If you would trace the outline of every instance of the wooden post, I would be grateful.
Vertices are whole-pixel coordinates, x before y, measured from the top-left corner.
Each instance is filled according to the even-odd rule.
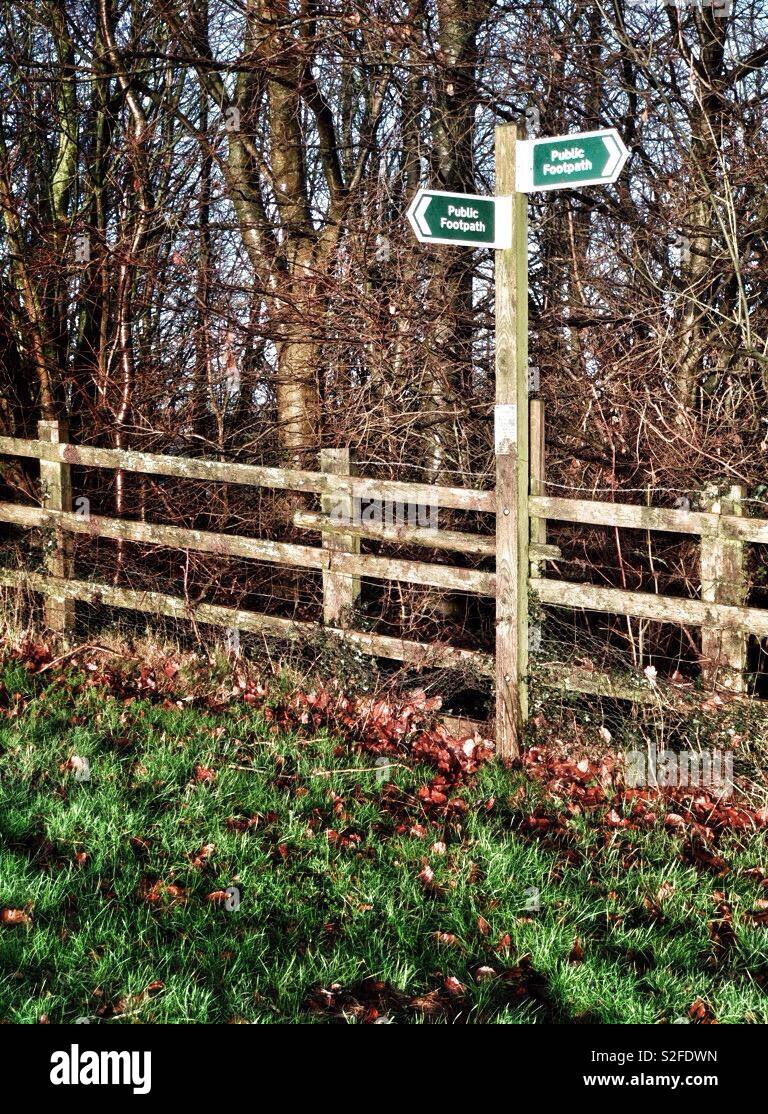
[[[718,535],[702,537],[700,548],[701,599],[705,602],[730,604],[740,606],[744,604],[747,591],[745,575],[745,549],[742,541],[722,537],[718,531]],[[746,638],[742,632],[703,626],[701,635],[702,643],[702,674],[708,680],[732,692],[745,692]],[[743,516],[743,487],[733,485],[727,497],[720,499],[716,492],[705,492],[703,509],[716,513]]]
[[[339,573],[323,571],[323,616],[326,626],[346,626],[350,609],[355,605],[360,596],[361,586],[360,578]],[[336,475],[348,476],[352,474],[349,448],[321,449],[320,459],[321,471]],[[321,496],[321,507],[323,514],[335,516],[340,522],[353,523],[354,500],[350,495],[336,495]],[[360,554],[360,538],[349,534],[322,533],[322,545],[324,549],[354,554]]]
[[[538,398],[530,400],[530,492],[532,496],[546,496],[545,435],[545,414],[544,401]],[[545,546],[547,539],[547,520],[539,517],[530,518],[530,537],[532,545]],[[530,560],[531,577],[536,578],[540,577],[546,568],[546,562]]]
[[[40,460],[40,476],[43,508],[68,512],[72,510],[72,497],[70,467],[67,463]],[[46,566],[50,574],[58,578],[70,579],[73,575],[73,540],[71,535],[63,529],[54,528],[54,547],[46,559]],[[50,630],[64,633],[74,629],[75,613],[75,604],[73,599],[51,596],[45,600],[45,623]],[[38,426],[38,440],[53,443],[67,442],[68,428],[65,421],[39,421]]]
[[[496,747],[499,758],[509,760],[518,756],[523,724],[527,718],[528,600],[529,557],[528,488],[528,384],[527,321],[528,290],[527,273],[527,196],[515,191],[515,148],[518,137],[524,137],[515,124],[496,127],[495,140],[496,195],[512,197],[512,247],[495,251],[496,489],[497,506],[496,529],[497,563],[496,644]]]

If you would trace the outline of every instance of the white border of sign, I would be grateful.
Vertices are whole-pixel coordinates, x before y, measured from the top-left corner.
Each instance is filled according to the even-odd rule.
[[[472,247],[476,249],[507,249],[511,247],[512,201],[511,196],[502,197],[470,194],[462,194],[452,191],[442,191],[424,188],[419,188],[406,214],[418,241],[422,243]],[[476,240],[440,238],[424,232],[419,222],[423,217],[423,211],[417,211],[423,199],[441,196],[494,203],[495,213],[494,218],[495,240],[489,243],[480,243]]]
[[[620,174],[629,156],[629,152],[617,130],[611,128],[518,141],[516,145],[516,188],[521,193],[540,192],[547,192],[560,189],[575,189],[592,185],[605,185],[616,181]],[[614,164],[609,171],[608,175],[575,181],[560,181],[547,185],[533,185],[533,157],[535,145],[596,137],[607,139],[615,144]]]

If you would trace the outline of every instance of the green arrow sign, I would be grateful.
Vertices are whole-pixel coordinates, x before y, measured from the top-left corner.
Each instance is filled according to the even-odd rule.
[[[629,153],[616,129],[607,129],[600,131],[579,133],[517,142],[516,186],[520,192],[543,191],[614,182],[618,178]]]
[[[510,246],[511,224],[511,199],[419,189],[407,213],[408,219],[419,241],[427,243],[460,245],[480,247],[505,248]]]

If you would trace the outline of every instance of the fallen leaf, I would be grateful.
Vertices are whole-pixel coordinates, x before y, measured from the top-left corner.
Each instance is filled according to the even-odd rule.
[[[584,955],[584,951],[578,936],[574,938],[572,947],[568,958],[570,963],[579,963],[583,961]]]
[[[457,938],[454,934],[446,932],[441,932],[439,931],[434,933],[434,938],[440,946],[449,947],[459,947]]]
[[[456,978],[452,976],[447,976],[443,981],[444,988],[450,995],[455,996],[463,995],[466,991],[465,986]]]
[[[199,850],[194,855],[190,857],[191,866],[195,869],[199,869],[203,867],[205,863],[213,854],[216,846],[212,843],[208,843],[201,846]]]
[[[434,881],[434,870],[427,864],[425,864],[417,877],[424,887],[429,887],[433,885]]]
[[[0,913],[0,923],[8,925],[25,925],[31,923],[31,918],[29,914],[21,909],[16,909],[4,908]]]
[[[482,982],[489,981],[497,977],[497,973],[494,968],[487,966],[480,966],[475,973],[475,978],[477,982]]]
[[[714,1016],[709,1006],[700,998],[696,998],[689,1008],[688,1013],[693,1023],[704,1024],[711,1024],[715,1023]]]

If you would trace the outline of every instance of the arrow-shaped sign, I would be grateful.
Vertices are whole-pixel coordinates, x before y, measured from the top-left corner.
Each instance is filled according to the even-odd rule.
[[[516,144],[516,188],[520,192],[544,191],[615,182],[630,154],[615,128],[600,131],[576,133],[568,135],[521,141]]]
[[[413,213],[414,221],[418,231],[426,238],[431,237],[431,229],[425,218],[426,211],[430,206],[432,198],[429,194],[422,193],[418,200]]]
[[[432,190],[419,189],[406,213],[419,242],[461,246],[507,248],[511,242],[511,198],[452,193]]]

